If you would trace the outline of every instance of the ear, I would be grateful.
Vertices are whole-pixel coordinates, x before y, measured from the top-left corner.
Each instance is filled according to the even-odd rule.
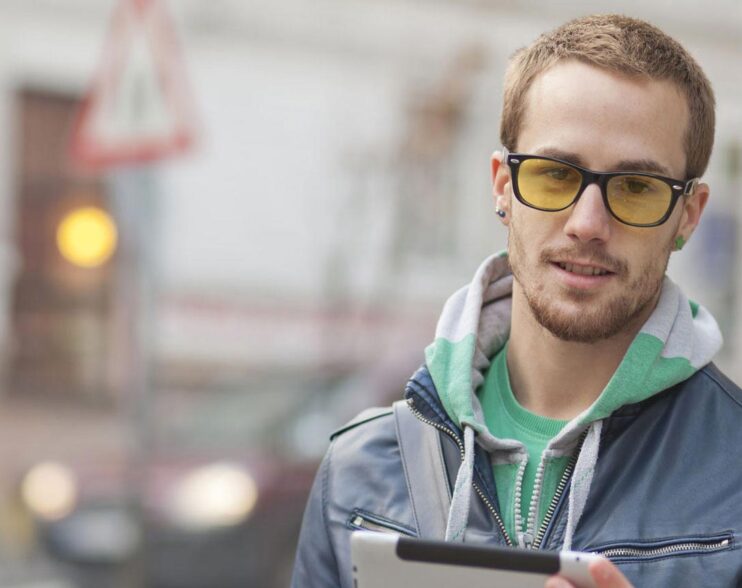
[[[504,225],[508,225],[511,212],[511,190],[510,185],[511,179],[509,166],[503,160],[503,154],[499,151],[495,151],[492,156],[491,161],[493,188],[493,195],[496,207],[505,212],[505,216],[500,219]]]
[[[692,195],[683,198],[681,201],[683,207],[681,219],[675,237],[679,236],[688,241],[699,222],[703,211],[707,203],[710,193],[709,185],[700,182],[696,187]]]

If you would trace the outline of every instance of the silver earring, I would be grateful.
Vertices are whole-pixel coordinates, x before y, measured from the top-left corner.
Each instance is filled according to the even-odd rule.
[[[506,212],[502,209],[498,207],[496,209],[496,213],[500,218],[504,218],[506,216]]]

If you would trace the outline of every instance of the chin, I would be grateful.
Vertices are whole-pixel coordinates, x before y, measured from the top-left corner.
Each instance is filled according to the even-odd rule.
[[[539,300],[529,301],[532,314],[539,324],[557,338],[564,341],[583,343],[593,343],[613,337],[621,333],[630,331],[635,325],[645,305],[638,309],[636,304],[632,304],[624,297],[618,297],[609,302],[597,303],[584,302],[560,303],[550,303],[545,300]]]

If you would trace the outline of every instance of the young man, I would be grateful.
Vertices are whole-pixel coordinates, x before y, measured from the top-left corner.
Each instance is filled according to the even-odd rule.
[[[709,362],[722,344],[719,329],[707,311],[687,298],[664,274],[670,255],[691,238],[709,196],[709,187],[699,181],[706,168],[713,143],[715,99],[702,69],[678,43],[648,23],[620,16],[597,16],[573,20],[514,55],[507,76],[500,138],[507,151],[492,156],[493,190],[498,215],[508,231],[508,251],[485,260],[471,283],[448,300],[423,365],[406,388],[407,406],[364,414],[335,435],[310,496],[297,554],[294,587],[352,586],[348,539],[354,528],[549,550],[570,549],[602,553],[616,564],[600,563],[592,571],[602,588],[634,586],[736,586],[742,575],[742,559],[737,552],[742,521],[742,472],[734,449],[742,444],[742,392]],[[409,414],[417,424],[420,443],[404,444]],[[421,467],[428,472],[428,492],[414,490]],[[437,452],[423,449],[432,430],[439,445]],[[569,586],[562,578],[551,578],[548,586]]]

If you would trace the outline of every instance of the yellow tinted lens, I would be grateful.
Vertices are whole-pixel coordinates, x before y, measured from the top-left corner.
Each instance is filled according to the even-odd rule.
[[[582,177],[579,171],[566,164],[544,159],[528,159],[521,162],[518,175],[518,186],[521,197],[528,203],[538,208],[549,210],[559,210],[569,206],[579,190],[582,181]]]
[[[670,186],[661,180],[651,177],[636,175],[624,175],[611,178],[607,185],[607,194],[609,206],[616,217],[629,223],[646,225],[655,223],[662,219],[668,210],[672,199],[672,191]]]

